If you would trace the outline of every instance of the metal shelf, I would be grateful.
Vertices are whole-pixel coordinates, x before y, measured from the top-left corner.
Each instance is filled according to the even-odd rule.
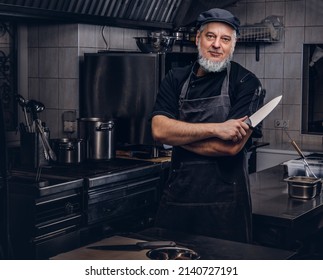
[[[283,16],[278,16],[272,15],[267,17],[259,23],[256,23],[252,25],[247,25],[239,27],[240,33],[237,39],[237,42],[240,43],[255,44],[256,48],[256,61],[259,61],[259,45],[267,43],[276,43],[282,41],[283,31],[283,22],[282,24]]]
[[[283,28],[281,27],[267,26],[259,26],[253,25],[255,26],[244,26],[240,27],[240,34],[238,38],[238,42],[243,43],[271,43],[280,42],[282,37]]]

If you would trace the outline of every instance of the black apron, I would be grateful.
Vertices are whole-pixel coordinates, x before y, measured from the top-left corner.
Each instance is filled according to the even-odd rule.
[[[251,242],[251,207],[249,191],[249,183],[245,150],[232,157],[202,157],[197,156],[195,160],[181,160],[179,156],[181,147],[173,147],[171,172],[164,191],[156,218],[156,226],[184,232],[243,242]],[[221,95],[201,99],[185,100],[191,75],[185,82],[181,91],[180,100],[180,120],[191,122],[223,122],[227,119],[231,104],[229,94],[229,80],[230,66],[221,88]]]

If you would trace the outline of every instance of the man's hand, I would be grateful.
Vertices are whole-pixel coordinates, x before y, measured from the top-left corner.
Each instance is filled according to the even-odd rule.
[[[231,119],[225,122],[217,124],[217,137],[223,140],[230,140],[234,142],[238,142],[242,140],[244,136],[246,136],[248,129],[249,131],[249,126],[244,122],[247,118],[247,116],[239,119]]]

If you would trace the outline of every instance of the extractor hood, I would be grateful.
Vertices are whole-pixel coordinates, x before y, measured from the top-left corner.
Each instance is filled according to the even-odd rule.
[[[0,0],[0,15],[2,19],[29,20],[43,20],[85,23],[114,26],[134,28],[153,28],[172,29],[193,24],[196,18],[200,12],[215,7],[224,8],[234,4],[240,0],[11,0]]]

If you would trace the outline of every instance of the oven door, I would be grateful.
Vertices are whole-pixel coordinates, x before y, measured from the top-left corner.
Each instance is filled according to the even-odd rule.
[[[109,185],[104,185],[98,188],[93,189],[88,194],[88,202],[87,221],[89,225],[92,224],[105,221],[110,221],[123,218],[123,217],[131,214],[136,215],[136,212],[140,210],[155,206],[157,201],[157,186],[159,183],[160,177],[151,177],[153,178],[148,178],[138,181],[123,182],[111,188]]]

